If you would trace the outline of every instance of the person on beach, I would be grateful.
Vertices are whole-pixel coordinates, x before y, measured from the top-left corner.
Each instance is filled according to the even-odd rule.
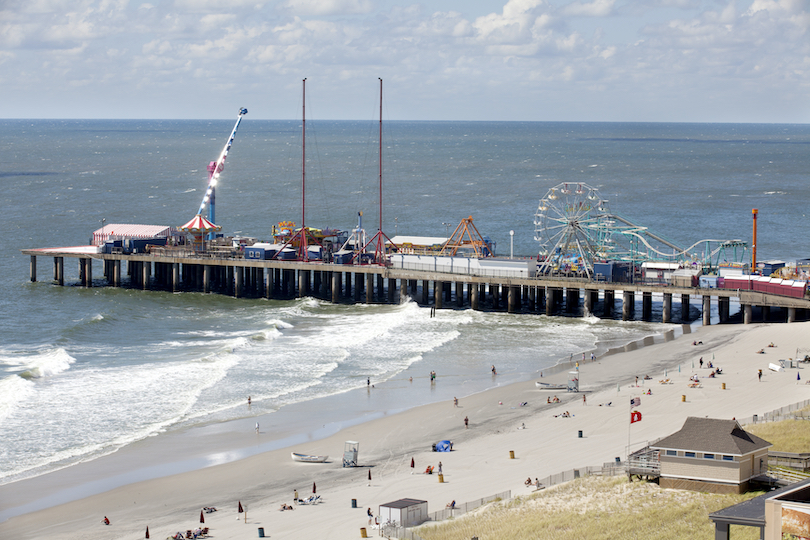
[[[259,431],[259,424],[260,423],[256,422],[255,429],[255,430],[258,435]]]
[[[595,358],[593,351],[590,355],[590,361],[593,362]]]
[[[110,525],[110,520],[109,520],[106,515],[102,521],[105,525]]]
[[[454,407],[458,407],[458,398],[456,397],[454,397]]]
[[[759,369],[758,372],[758,377],[760,383],[762,378],[763,373],[762,369]]]
[[[584,393],[582,397],[583,405],[586,405],[586,396]]]
[[[636,376],[635,379],[635,386],[638,386],[638,376]]]
[[[369,507],[367,511],[368,519],[368,525],[371,525],[372,523],[373,517],[373,513],[371,508]]]
[[[699,363],[700,368],[704,367],[703,366],[703,358],[701,357],[700,356]]]
[[[368,377],[367,380],[367,387],[370,387],[370,377]]]
[[[442,474],[442,465],[441,461],[439,461],[438,466],[438,474]]]
[[[299,499],[297,490],[298,489],[294,490],[294,504],[298,504]]]
[[[468,428],[469,420],[467,416],[465,416],[464,421],[465,429],[467,429]]]

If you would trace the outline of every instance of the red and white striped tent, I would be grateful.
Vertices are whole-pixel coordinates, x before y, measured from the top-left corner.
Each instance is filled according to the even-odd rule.
[[[188,222],[180,227],[182,231],[200,234],[201,233],[207,233],[221,230],[221,227],[214,224],[198,213],[197,215]]]
[[[128,238],[144,239],[153,238],[166,238],[178,233],[173,227],[158,225],[124,224],[113,224],[107,224],[93,232],[92,245],[102,245],[105,241],[112,240],[120,240]]]
[[[203,242],[205,234],[217,231],[219,231],[223,228],[212,223],[200,214],[198,214],[184,225],[180,227],[180,230],[194,234],[194,244],[199,243],[200,248],[204,250],[204,244]]]

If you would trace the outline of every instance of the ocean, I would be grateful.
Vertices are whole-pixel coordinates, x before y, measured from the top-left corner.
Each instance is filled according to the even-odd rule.
[[[410,300],[397,305],[331,304],[317,299],[273,300],[104,287],[99,264],[94,270],[97,288],[78,288],[78,264],[66,259],[66,287],[50,283],[49,258],[40,258],[39,282],[30,283],[25,248],[84,245],[103,222],[180,226],[194,216],[206,187],[206,164],[218,157],[234,121],[0,120],[3,235],[0,239],[0,485],[39,475],[109,454],[150,437],[261,416],[266,430],[284,437],[320,428],[323,417],[291,426],[272,421],[274,413],[292,405],[327,399],[340,405],[322,416],[352,422],[370,413],[367,401],[350,399],[370,382],[390,392],[374,406],[390,412],[531,378],[572,355],[607,348],[678,328],[658,323],[445,309],[434,318]],[[390,122],[383,125],[383,230],[389,235],[445,236],[470,215],[480,232],[496,241],[498,255],[510,255],[510,230],[514,230],[514,256],[533,257],[538,251],[533,222],[539,199],[555,184],[583,182],[598,188],[613,210],[683,246],[708,238],[751,240],[751,208],[759,208],[758,259],[793,260],[810,256],[803,228],[810,198],[810,125],[481,122]],[[225,233],[268,239],[273,223],[301,220],[301,124],[296,121],[252,121],[248,115],[242,122],[217,189],[216,220]],[[378,220],[377,121],[307,121],[306,225],[351,229],[362,210],[367,231],[376,232]],[[438,372],[437,385],[427,383],[430,370]]]

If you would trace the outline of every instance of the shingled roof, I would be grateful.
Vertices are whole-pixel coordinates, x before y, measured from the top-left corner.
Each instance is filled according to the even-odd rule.
[[[656,449],[667,449],[731,455],[744,455],[773,445],[769,442],[749,433],[742,429],[736,420],[728,420],[692,417],[688,417],[680,431],[662,439],[651,446]]]

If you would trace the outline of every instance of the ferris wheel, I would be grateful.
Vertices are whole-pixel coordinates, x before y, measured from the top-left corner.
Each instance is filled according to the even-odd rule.
[[[611,250],[611,228],[613,224],[606,200],[602,199],[597,189],[584,183],[562,183],[550,189],[540,201],[534,218],[535,232],[535,240],[540,243],[540,256],[542,263],[539,268],[540,273],[549,273],[566,269],[591,275],[594,259],[605,258]]]

